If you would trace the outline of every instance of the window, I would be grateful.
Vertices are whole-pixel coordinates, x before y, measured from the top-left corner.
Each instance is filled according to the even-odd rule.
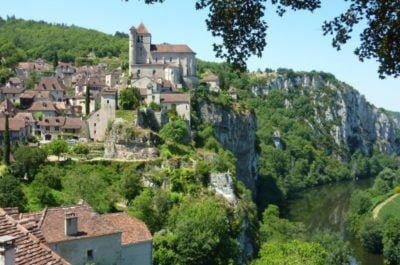
[[[140,39],[138,35],[137,37],[137,43],[141,42],[140,41]]]
[[[94,130],[94,134],[96,134],[96,130]]]
[[[87,250],[87,259],[89,260],[93,260],[94,256],[93,255],[93,250]]]
[[[155,58],[156,64],[158,61],[158,57]]]
[[[48,131],[50,130],[50,127],[48,126],[47,125],[45,129]]]
[[[153,73],[154,76],[156,74],[156,70],[154,68]]]
[[[107,100],[107,104],[109,104],[109,100]]]
[[[170,57],[170,62],[172,62],[172,57]]]
[[[94,127],[96,127],[96,123],[94,123]]]
[[[54,127],[55,131],[59,131],[59,127],[55,126],[57,127]]]

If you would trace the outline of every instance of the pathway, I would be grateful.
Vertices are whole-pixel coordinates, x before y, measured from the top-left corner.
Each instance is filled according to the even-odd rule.
[[[380,211],[386,204],[390,202],[398,196],[400,195],[400,194],[395,193],[397,194],[395,194],[393,195],[387,199],[383,202],[381,203],[373,209],[373,218],[375,219],[377,218]]]

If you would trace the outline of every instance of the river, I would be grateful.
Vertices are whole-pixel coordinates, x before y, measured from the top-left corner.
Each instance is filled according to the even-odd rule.
[[[355,189],[366,189],[372,186],[373,180],[361,180],[357,181],[335,183],[314,188],[307,189],[297,194],[293,199],[289,200],[289,214],[288,218],[292,221],[298,221],[304,223],[311,234],[315,230],[339,232],[343,238],[350,243],[354,256],[353,264],[361,263],[363,265],[383,265],[383,259],[382,255],[371,254],[364,250],[360,243],[356,238],[346,231],[345,216],[348,209],[351,195]]]

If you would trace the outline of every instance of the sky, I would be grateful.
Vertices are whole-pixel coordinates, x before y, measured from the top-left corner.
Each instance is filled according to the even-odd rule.
[[[400,79],[388,78],[383,80],[379,78],[377,73],[378,65],[374,60],[360,62],[353,52],[359,43],[358,34],[361,28],[357,28],[351,41],[338,51],[331,46],[331,38],[322,34],[321,26],[323,21],[332,19],[346,8],[347,3],[342,0],[323,0],[322,8],[313,13],[305,11],[287,12],[282,18],[276,15],[273,7],[267,6],[265,19],[269,26],[267,34],[267,45],[261,58],[255,57],[250,58],[248,62],[248,68],[253,71],[260,69],[285,67],[298,71],[321,71],[333,73],[338,79],[347,83],[365,95],[366,99],[376,106],[395,111],[400,111]],[[206,28],[205,21],[207,14],[207,10],[195,11],[195,0],[167,0],[162,4],[145,5],[143,0],[131,0],[127,2],[120,0],[1,0],[0,16],[4,17],[14,15],[18,18],[38,20],[55,23],[62,23],[79,26],[113,34],[117,31],[128,33],[130,26],[137,26],[142,21],[151,33],[153,43],[187,44],[196,52],[199,59],[211,61],[221,61],[215,57],[212,48],[212,44],[217,41]]]

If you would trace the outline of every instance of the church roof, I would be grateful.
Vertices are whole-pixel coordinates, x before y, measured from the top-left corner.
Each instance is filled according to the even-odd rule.
[[[188,45],[184,44],[159,44],[157,45],[152,45],[151,48],[151,52],[162,53],[194,53],[193,51]]]
[[[141,22],[137,29],[137,33],[142,34],[150,34],[146,27],[143,23],[144,22]]]

